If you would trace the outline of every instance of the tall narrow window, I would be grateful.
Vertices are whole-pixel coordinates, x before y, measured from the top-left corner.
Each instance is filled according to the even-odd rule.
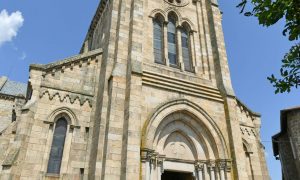
[[[56,123],[56,124],[54,132],[52,144],[50,154],[50,156],[48,164],[47,173],[59,174],[60,172],[61,165],[63,153],[64,146],[67,128],[67,120],[66,122],[65,118],[60,118]]]
[[[181,35],[182,51],[182,56],[184,65],[184,69],[187,71],[192,71],[192,66],[190,50],[190,40],[189,33],[187,29],[187,28],[184,27],[181,31]]]
[[[167,35],[168,43],[168,57],[170,65],[177,65],[177,58],[176,41],[176,20],[174,16],[169,16],[168,22],[168,26],[167,31],[168,31]]]
[[[154,54],[154,58],[156,63],[160,63],[162,64],[164,63],[163,54],[163,23],[158,17],[153,20],[153,42]]]

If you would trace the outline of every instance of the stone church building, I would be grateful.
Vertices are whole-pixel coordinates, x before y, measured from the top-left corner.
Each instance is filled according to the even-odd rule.
[[[1,124],[0,147],[0,180],[17,179],[26,180],[57,179],[80,180],[234,180],[264,180],[269,179],[264,153],[264,148],[260,140],[260,115],[252,111],[236,97],[232,87],[221,24],[222,15],[216,0],[102,0],[91,23],[79,54],[71,57],[48,64],[32,64],[29,69],[29,79],[24,91],[24,84],[12,83],[8,89],[5,84],[10,80],[4,77],[0,90],[0,118]],[[7,90],[2,92],[4,86]]]

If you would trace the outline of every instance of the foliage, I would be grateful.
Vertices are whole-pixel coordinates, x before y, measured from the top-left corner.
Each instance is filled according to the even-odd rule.
[[[260,25],[268,27],[273,25],[277,23],[280,19],[285,19],[285,25],[283,31],[283,35],[288,37],[289,41],[297,41],[300,36],[300,0],[241,0],[241,3],[237,7],[241,9],[241,13],[244,13],[245,16],[252,16],[257,17]],[[268,78],[275,88],[276,88],[275,93],[290,92],[291,88],[300,86],[300,62],[299,58],[300,50],[300,44],[298,41],[290,50],[284,57],[282,61],[282,66],[280,72],[281,77],[278,80],[273,74]],[[254,7],[249,11],[245,10],[249,3]]]
[[[300,44],[297,44],[291,48],[289,53],[287,53],[282,61],[282,67],[280,70],[281,79],[277,79],[273,74],[269,78],[268,76],[269,81],[273,84],[274,87],[276,87],[275,93],[291,92],[291,87],[295,87],[297,88],[300,84]]]

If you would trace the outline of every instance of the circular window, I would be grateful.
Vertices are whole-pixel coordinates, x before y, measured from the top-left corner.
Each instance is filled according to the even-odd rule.
[[[181,0],[176,0],[177,4],[180,4],[181,2]]]

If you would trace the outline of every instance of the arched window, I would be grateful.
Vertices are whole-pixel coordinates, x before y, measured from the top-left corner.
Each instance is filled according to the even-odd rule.
[[[55,174],[59,174],[60,172],[61,165],[63,154],[63,152],[65,140],[67,128],[67,122],[65,118],[63,117],[56,122],[53,138],[50,154],[50,156],[48,164],[47,173]]]
[[[168,25],[167,29],[168,49],[168,57],[170,65],[177,66],[177,56],[176,39],[176,18],[174,16],[170,15],[168,18]]]
[[[154,58],[156,63],[160,63],[162,64],[164,63],[163,52],[163,22],[159,17],[155,17],[157,18],[153,19],[153,42],[154,54]]]
[[[252,165],[251,160],[250,153],[248,149],[244,143],[243,142],[243,147],[245,155],[246,161],[245,160],[246,165],[246,169],[248,176],[249,180],[254,180]]]
[[[183,27],[181,31],[181,38],[182,52],[182,56],[184,65],[184,69],[187,71],[192,71],[192,67],[190,46],[190,37],[188,29],[185,27]]]

